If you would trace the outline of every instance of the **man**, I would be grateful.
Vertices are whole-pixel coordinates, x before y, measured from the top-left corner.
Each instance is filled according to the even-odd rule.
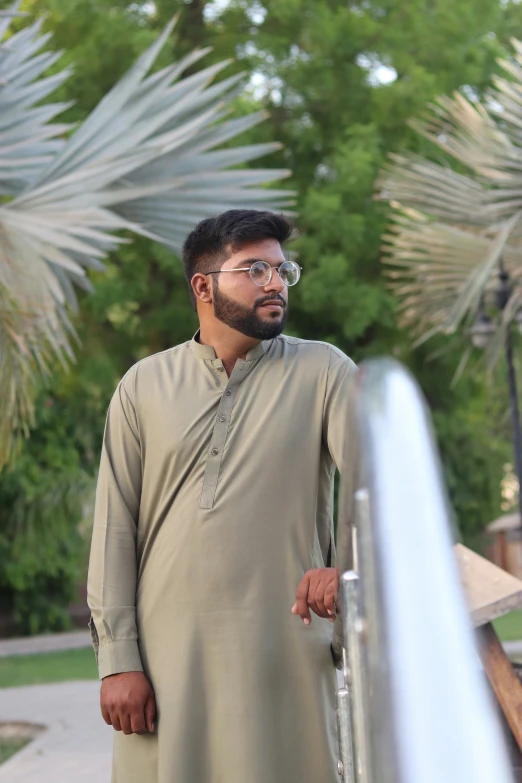
[[[192,340],[136,363],[121,380],[108,411],[99,476],[88,583],[91,629],[100,674],[102,715],[116,729],[112,783],[333,783],[338,780],[335,711],[336,678],[331,645],[338,580],[334,559],[332,512],[334,463],[342,469],[351,438],[346,431],[348,390],[355,369],[352,362],[334,346],[281,335],[288,313],[288,290],[299,280],[300,267],[286,260],[281,247],[293,231],[285,217],[262,211],[234,210],[201,222],[184,242],[183,264],[201,328]]]

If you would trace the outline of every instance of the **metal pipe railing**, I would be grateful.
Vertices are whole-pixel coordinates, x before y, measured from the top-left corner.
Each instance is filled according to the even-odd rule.
[[[451,516],[427,407],[412,376],[397,361],[382,359],[363,365],[359,374],[356,406],[364,480],[355,495],[356,517],[356,571],[345,572],[340,578],[345,652],[345,703],[349,703],[350,746],[341,751],[340,771],[346,783],[509,783],[513,780],[497,715],[481,669],[454,555]]]

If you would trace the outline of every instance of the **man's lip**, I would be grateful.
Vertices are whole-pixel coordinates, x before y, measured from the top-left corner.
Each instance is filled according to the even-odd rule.
[[[281,302],[277,300],[272,300],[274,301],[267,301],[258,306],[260,307],[271,306],[276,306],[282,309],[284,308],[284,304]]]

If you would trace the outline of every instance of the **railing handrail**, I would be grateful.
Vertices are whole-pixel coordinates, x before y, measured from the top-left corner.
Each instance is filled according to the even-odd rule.
[[[352,691],[352,718],[355,749],[355,781],[365,783],[511,783],[512,778],[501,730],[479,661],[454,555],[451,516],[428,410],[415,380],[397,361],[385,359],[372,361],[361,367],[356,398],[361,450],[365,467],[364,486],[356,495],[358,574],[343,574],[344,618],[351,601],[352,623],[345,622],[345,645],[352,663],[357,649],[361,664],[350,667],[349,687]],[[359,620],[353,621],[354,589],[359,581]]]

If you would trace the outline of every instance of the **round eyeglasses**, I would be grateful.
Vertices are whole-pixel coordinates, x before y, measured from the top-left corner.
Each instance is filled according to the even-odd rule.
[[[257,260],[249,267],[226,270],[218,270],[209,272],[206,274],[217,274],[231,272],[248,272],[251,279],[257,286],[265,286],[271,281],[274,269],[277,271],[283,283],[289,287],[294,285],[299,281],[302,268],[292,261],[285,261],[277,267],[272,266],[268,262],[261,260]]]

